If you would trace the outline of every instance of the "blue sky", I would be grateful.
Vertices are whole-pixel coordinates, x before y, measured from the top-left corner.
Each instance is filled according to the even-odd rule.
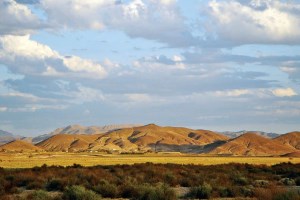
[[[165,0],[61,0],[1,0],[0,5],[0,129],[27,136],[41,134],[69,124],[95,125],[116,124],[140,124],[155,123],[162,125],[183,126],[221,131],[256,130],[280,133],[299,130],[300,114],[300,5],[297,1],[243,0],[207,0],[203,1]]]

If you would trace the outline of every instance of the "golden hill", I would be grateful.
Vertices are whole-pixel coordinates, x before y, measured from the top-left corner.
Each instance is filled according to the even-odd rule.
[[[63,134],[57,134],[35,145],[37,146],[48,151],[84,151],[88,149],[89,149],[89,145],[95,141],[99,136],[100,135],[83,135]]]
[[[285,134],[278,137],[273,140],[275,141],[288,146],[293,147],[300,150],[300,132],[292,132]]]
[[[36,137],[32,138],[32,143],[36,144],[49,138],[55,135],[60,134],[89,134],[87,135],[95,134],[99,134],[108,132],[114,130],[116,130],[124,128],[129,128],[134,127],[139,125],[129,124],[121,124],[119,125],[115,125],[95,126],[88,126],[74,125],[70,125],[66,127],[60,128],[58,128],[52,132],[47,134],[40,135]]]
[[[281,155],[293,152],[295,151],[295,148],[284,145],[274,140],[269,139],[258,135],[254,133],[249,132],[242,135],[238,137],[233,139],[222,145],[221,145],[210,152],[212,154],[238,155],[249,156],[264,156],[277,155]]]
[[[23,152],[38,151],[42,151],[42,149],[32,144],[22,140],[14,140],[14,141],[7,143],[1,146],[0,147],[0,151],[6,151]]]
[[[154,151],[171,151],[194,152],[203,152],[205,145],[209,145],[216,142],[228,140],[228,137],[211,131],[203,130],[194,130],[186,128],[174,127],[161,127],[154,124],[148,124],[150,125],[130,128],[126,128],[102,134],[90,135],[76,135],[58,134],[36,145],[48,151],[63,151],[102,150],[115,150],[128,152],[129,151],[145,151],[151,149]]]

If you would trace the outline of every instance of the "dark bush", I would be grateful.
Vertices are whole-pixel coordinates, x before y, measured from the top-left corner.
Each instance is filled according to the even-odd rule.
[[[61,180],[57,179],[52,179],[54,180],[50,180],[46,185],[46,190],[49,191],[63,191],[64,187],[64,185]]]

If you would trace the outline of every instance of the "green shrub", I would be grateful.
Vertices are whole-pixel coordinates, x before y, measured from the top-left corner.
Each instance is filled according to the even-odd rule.
[[[280,180],[280,182],[287,186],[292,186],[296,185],[295,181],[292,179],[288,178],[284,178]]]
[[[42,190],[37,190],[27,196],[27,199],[34,200],[50,200],[52,199],[46,191]]]
[[[144,185],[136,188],[138,193],[137,194],[133,199],[140,200],[176,200],[177,198],[176,193],[169,187],[165,185],[159,185],[155,187],[148,185]]]
[[[192,187],[188,193],[186,195],[187,198],[198,198],[203,199],[201,198],[206,198],[206,199],[210,197],[212,191],[212,187],[209,184],[205,183],[203,185],[196,187]]]
[[[97,195],[97,194],[90,190],[88,190],[81,186],[71,186],[66,188],[63,194],[62,199],[67,200],[97,200],[101,199],[101,196]]]
[[[102,195],[100,196],[111,198],[115,198],[117,196],[118,192],[117,187],[115,185],[111,184],[106,181],[102,181],[102,182],[95,187],[94,186],[94,191],[95,191],[100,194]]]

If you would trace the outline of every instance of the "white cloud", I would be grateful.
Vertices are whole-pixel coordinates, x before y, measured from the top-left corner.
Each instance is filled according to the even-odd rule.
[[[31,40],[29,35],[19,36],[8,35],[6,36],[0,36],[0,61],[4,64],[13,72],[19,74],[28,75],[63,76],[88,77],[98,79],[100,79],[106,76],[106,71],[101,65],[90,60],[84,59],[77,56],[73,56],[65,57],[61,55],[57,52],[53,50],[48,46],[42,44],[35,41]]]
[[[143,103],[151,101],[152,99],[148,94],[142,93],[132,93],[130,94],[125,94],[125,95],[128,99],[129,101],[138,102],[145,102]]]
[[[297,93],[291,88],[280,88],[272,90],[273,95],[280,97],[289,97],[297,95]]]
[[[115,0],[83,0],[85,1],[79,0],[62,0],[58,1],[54,0],[42,0],[40,2],[41,6],[45,11],[48,16],[49,23],[59,28],[63,28],[80,29],[87,28],[99,30],[103,29],[104,27],[102,12],[103,12],[111,6],[115,5]]]
[[[0,112],[5,112],[9,109],[7,107],[0,107]]]
[[[106,76],[106,72],[103,67],[99,64],[93,62],[89,60],[86,60],[76,56],[71,56],[73,57],[67,57],[63,58],[63,62],[66,67],[70,70],[76,72],[86,72],[95,75],[95,77],[102,78],[105,76]]]
[[[220,91],[216,91],[215,94],[216,96],[220,96],[220,97],[224,96],[231,97],[236,97],[248,94],[249,94],[253,93],[249,90],[247,89],[236,89],[234,90]]]
[[[34,15],[28,7],[24,5],[16,3],[16,1],[12,0],[1,0],[0,3],[0,35],[11,34],[20,35],[27,34],[39,28],[41,28],[42,25],[40,21],[36,15]]]
[[[17,57],[23,57],[29,59],[44,59],[54,57],[59,57],[59,53],[53,50],[49,47],[45,45],[39,43],[30,39],[30,35],[19,36],[7,35],[5,36],[0,37],[0,42],[1,46],[0,51],[0,58],[8,58],[12,60],[13,60]]]
[[[219,42],[229,45],[255,44],[263,44],[267,43],[276,44],[300,44],[300,3],[296,3],[295,1],[253,1],[249,3],[244,3],[232,0],[228,1],[219,1],[213,0],[209,2],[209,14],[213,21],[209,27],[215,30]],[[209,31],[208,34],[213,35]]]
[[[143,38],[158,41],[173,46],[185,46],[194,45],[195,41],[178,8],[175,1],[171,0],[132,0],[125,3],[112,0],[62,0],[58,1],[52,0],[43,0],[40,4],[41,8],[48,14],[49,23],[60,29],[64,28],[77,30],[80,29],[89,29],[100,30],[111,29],[125,32],[129,36],[135,38]]]

